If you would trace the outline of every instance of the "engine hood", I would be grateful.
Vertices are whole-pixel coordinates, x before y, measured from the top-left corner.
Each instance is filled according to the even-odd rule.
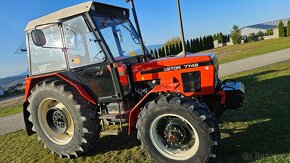
[[[190,65],[196,64],[207,63],[212,62],[212,61],[215,57],[214,53],[198,54],[187,53],[187,55],[185,56],[170,56],[162,58],[156,59],[141,63],[136,64],[132,66],[132,71],[133,73],[140,72],[138,71],[145,72],[143,71],[149,72],[156,69],[163,69],[166,67],[170,68],[167,70],[171,70],[175,68],[171,66],[180,66],[189,64]]]

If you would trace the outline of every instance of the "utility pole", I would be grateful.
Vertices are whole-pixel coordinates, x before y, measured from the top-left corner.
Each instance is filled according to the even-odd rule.
[[[125,0],[126,3],[130,2],[131,6],[132,6],[132,10],[134,18],[134,20],[136,24],[137,31],[139,36],[139,41],[141,45],[142,52],[144,55],[144,60],[147,61],[147,55],[145,46],[143,40],[139,24],[137,15],[134,2],[133,0]]]
[[[182,18],[180,6],[180,0],[177,0],[178,15],[179,17],[180,27],[181,35],[181,39],[183,51],[183,55],[185,56],[186,54],[186,48],[185,43],[184,32]]]

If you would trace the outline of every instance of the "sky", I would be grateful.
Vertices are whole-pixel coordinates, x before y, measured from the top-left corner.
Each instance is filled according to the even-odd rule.
[[[219,32],[229,34],[232,26],[237,23],[240,27],[279,19],[290,18],[290,12],[289,8],[290,4],[290,0],[180,0],[186,39],[189,39]],[[82,0],[12,0],[14,1],[0,0],[0,78],[10,76],[16,75],[27,70],[27,63],[26,55],[22,54],[13,54],[23,41],[25,36],[24,29],[26,25],[29,21],[66,7],[68,7],[86,1]],[[177,12],[176,0],[135,0],[135,3],[143,37],[146,45],[162,44],[171,38],[176,37],[180,35]],[[125,3],[124,0],[96,0],[96,1],[115,5],[130,8],[130,5]]]

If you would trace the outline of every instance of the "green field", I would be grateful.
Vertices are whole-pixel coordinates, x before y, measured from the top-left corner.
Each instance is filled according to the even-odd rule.
[[[2,117],[18,113],[22,112],[22,106],[21,105],[17,105],[17,106],[6,108],[0,109],[0,117]]]
[[[244,106],[240,109],[226,112],[220,120],[220,125],[222,134],[221,157],[220,162],[276,162],[290,162],[290,99],[290,61],[283,62],[227,77],[228,78],[234,78],[243,82],[246,88],[246,94]],[[139,141],[136,140],[135,135],[130,137],[124,136],[112,136],[102,137],[92,151],[86,156],[70,160],[66,158],[61,159],[56,155],[52,155],[48,149],[44,149],[42,143],[38,141],[36,135],[29,137],[26,136],[24,131],[19,131],[4,136],[0,136],[0,162],[26,162],[30,161],[43,162],[132,162],[153,162],[148,160],[146,152],[141,149]]]
[[[222,47],[220,48],[213,49],[206,51],[201,52],[201,53],[206,52],[212,52],[216,54],[218,58],[220,63],[225,63],[245,58],[263,54],[280,50],[287,48],[290,48],[290,37],[285,37],[287,38],[281,38],[266,40],[256,42],[252,42],[248,43],[235,45]]]

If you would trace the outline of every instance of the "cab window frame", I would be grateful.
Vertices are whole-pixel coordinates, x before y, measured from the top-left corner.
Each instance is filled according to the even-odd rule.
[[[68,18],[63,19],[62,24],[67,21],[80,17],[83,19],[86,26],[92,35],[95,37],[96,41],[96,46],[98,46],[102,52],[102,53],[104,56],[104,58],[102,62],[90,62],[90,63],[78,66],[72,67],[70,63],[69,65],[69,61],[70,57],[68,52],[67,47],[66,48],[66,53],[68,60],[68,68],[71,69],[76,69],[88,67],[96,65],[104,64],[104,63],[108,62],[108,57],[106,51],[102,45],[101,46],[102,39],[98,38],[98,36],[94,33],[96,32],[93,28],[88,21],[87,15],[84,12],[83,14],[79,14]],[[63,30],[63,38],[65,46],[66,46],[67,46],[65,35],[66,35],[64,29],[65,28],[63,24],[62,26]],[[96,53],[98,53],[97,50]]]
[[[67,55],[65,50],[66,48],[64,42],[63,35],[63,31],[61,23],[56,23],[54,24],[48,25],[43,28],[42,30],[50,28],[55,26],[59,29],[60,39],[62,46],[63,47],[56,47],[55,50],[61,50],[61,52],[64,58],[64,62],[65,66],[62,67],[64,68],[54,69],[50,70],[41,72],[33,72],[32,49],[31,45],[32,43],[35,47],[36,46],[32,40],[31,36],[31,32],[32,30],[26,33],[26,37],[27,53],[28,64],[29,76],[37,76],[50,74],[58,72],[63,72],[69,70],[69,67],[67,63]],[[45,48],[45,45],[44,47],[40,47],[38,48],[47,49],[55,49],[53,48]]]

